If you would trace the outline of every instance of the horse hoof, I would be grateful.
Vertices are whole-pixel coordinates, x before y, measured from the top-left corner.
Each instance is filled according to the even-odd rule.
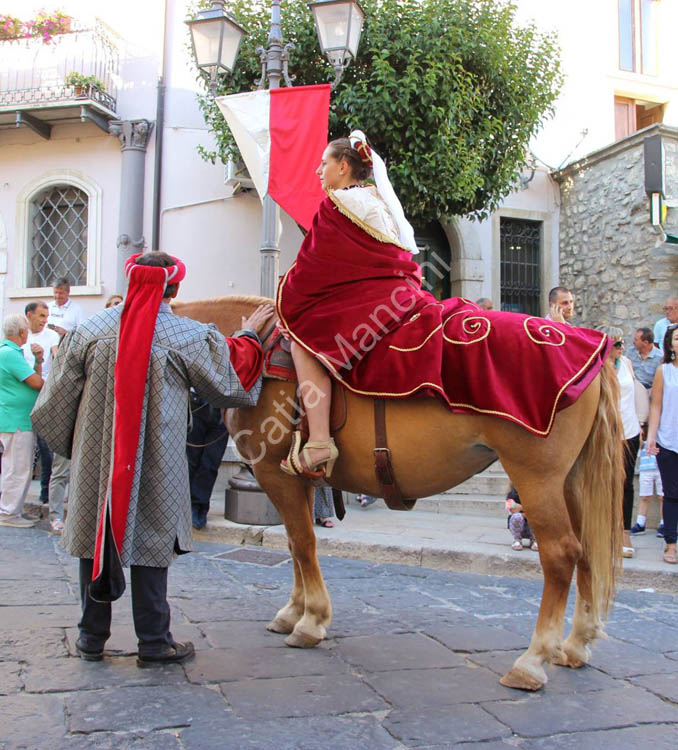
[[[266,628],[268,631],[280,634],[289,634],[293,632],[294,628],[294,624],[287,621],[281,618],[275,617],[271,622],[267,624]]]
[[[576,669],[587,665],[590,660],[591,653],[589,647],[583,646],[578,649],[564,648],[558,656],[554,657],[552,663],[556,665]]]
[[[285,640],[285,642],[288,646],[296,648],[310,648],[315,647],[323,639],[316,637],[295,629]]]
[[[523,690],[534,691],[540,690],[544,685],[546,680],[541,680],[525,671],[519,668],[514,667],[500,679],[500,684],[511,688]]]

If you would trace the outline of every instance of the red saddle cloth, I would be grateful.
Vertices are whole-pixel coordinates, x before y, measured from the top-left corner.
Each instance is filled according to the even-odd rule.
[[[406,250],[372,236],[339,210],[330,197],[324,200],[301,247],[296,262],[279,283],[277,299],[278,315],[293,338],[321,361],[335,378],[358,395],[385,398],[438,396],[455,412],[488,414],[514,421],[537,435],[547,436],[557,411],[572,404],[601,369],[612,343],[604,333],[521,314],[482,310],[462,297],[438,301],[421,287],[420,267]]]

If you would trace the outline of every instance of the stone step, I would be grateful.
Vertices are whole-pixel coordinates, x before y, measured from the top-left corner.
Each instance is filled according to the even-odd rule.
[[[462,483],[446,491],[444,494],[449,495],[502,495],[504,498],[508,489],[509,481],[508,477],[505,472],[491,472],[487,470],[474,476]]]
[[[506,516],[505,503],[505,494],[452,494],[444,493],[435,496],[418,499],[416,506],[417,510],[450,515],[459,515],[497,518]]]

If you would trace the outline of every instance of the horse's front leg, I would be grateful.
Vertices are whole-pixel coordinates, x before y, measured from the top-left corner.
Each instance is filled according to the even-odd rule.
[[[303,580],[299,565],[294,556],[291,544],[288,545],[293,562],[293,585],[289,600],[276,614],[273,620],[267,625],[267,629],[272,632],[283,634],[290,634],[304,614],[305,602]]]
[[[267,627],[274,632],[290,634],[285,640],[289,646],[306,648],[315,646],[326,637],[326,628],[330,625],[332,610],[330,600],[317,559],[315,534],[313,527],[313,507],[314,497],[313,488],[299,478],[284,476],[276,462],[271,466],[255,466],[255,473],[261,486],[266,492],[280,514],[286,529],[289,547],[294,566],[294,581],[290,599]]]

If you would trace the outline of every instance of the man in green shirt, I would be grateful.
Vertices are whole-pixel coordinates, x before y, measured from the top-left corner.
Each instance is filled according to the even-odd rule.
[[[23,517],[23,508],[30,484],[34,451],[34,436],[30,415],[39,391],[43,384],[42,367],[44,352],[38,344],[32,344],[32,352],[35,358],[35,363],[33,368],[26,362],[21,347],[28,341],[29,325],[25,316],[17,314],[8,315],[3,324],[4,338],[0,344],[0,442],[2,446],[2,494],[0,498],[0,525],[24,528],[33,526],[37,521]]]

